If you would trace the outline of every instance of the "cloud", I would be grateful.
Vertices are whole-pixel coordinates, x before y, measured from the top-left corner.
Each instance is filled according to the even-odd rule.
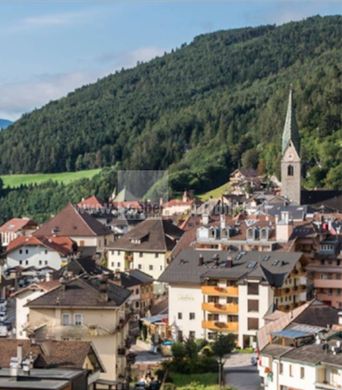
[[[163,49],[155,47],[144,47],[118,54],[106,54],[102,56],[102,66],[92,70],[65,73],[61,74],[42,74],[24,82],[13,82],[0,85],[1,94],[0,95],[0,118],[4,118],[14,120],[21,116],[22,113],[28,112],[40,107],[52,100],[59,99],[75,89],[87,84],[93,83],[99,78],[103,77],[123,67],[127,68],[135,66],[138,61],[144,62],[164,53]]]
[[[90,21],[94,16],[96,10],[92,9],[89,9],[76,12],[67,12],[61,13],[45,14],[33,16],[29,16],[18,20],[14,24],[9,27],[9,32],[17,32],[40,29],[42,28],[57,27],[72,25],[83,22]]]
[[[156,57],[163,55],[165,51],[165,49],[153,46],[146,46],[130,51],[126,51],[118,53],[108,52],[101,55],[95,58],[95,61],[102,64],[111,64],[115,67],[118,68],[122,67],[127,68],[134,67],[138,62],[146,62]]]

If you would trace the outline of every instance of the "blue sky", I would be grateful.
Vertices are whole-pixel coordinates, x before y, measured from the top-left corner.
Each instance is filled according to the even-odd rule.
[[[223,29],[264,24],[281,24],[291,20],[298,20],[317,14],[324,15],[341,14],[342,8],[341,0],[165,0],[154,1],[134,0],[10,0],[0,0],[0,40],[1,44],[0,71],[0,118],[17,119],[23,113],[43,105],[49,101],[60,97],[80,86],[91,82],[123,67],[132,67],[139,61],[147,61],[152,58],[193,39],[198,34]]]

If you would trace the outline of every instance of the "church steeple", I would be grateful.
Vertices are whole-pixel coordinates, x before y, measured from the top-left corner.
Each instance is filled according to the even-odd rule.
[[[287,111],[285,123],[282,138],[282,154],[283,156],[291,140],[296,150],[297,154],[300,155],[300,139],[296,119],[295,108],[293,104],[293,89],[291,84],[289,94]]]

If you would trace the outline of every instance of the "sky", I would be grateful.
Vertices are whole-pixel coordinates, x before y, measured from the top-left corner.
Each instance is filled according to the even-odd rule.
[[[16,120],[24,113],[40,107],[50,101],[61,97],[83,85],[91,83],[119,69],[131,67],[139,61],[147,61],[191,41],[197,35],[218,30],[265,24],[280,24],[314,15],[334,15],[342,13],[342,0],[144,0],[0,0],[0,118]]]

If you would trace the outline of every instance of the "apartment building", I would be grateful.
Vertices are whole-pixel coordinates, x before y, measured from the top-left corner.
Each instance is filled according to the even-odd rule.
[[[218,333],[236,333],[239,346],[256,345],[256,331],[265,324],[264,315],[276,306],[279,310],[289,311],[307,300],[307,279],[302,262],[302,254],[294,252],[235,252],[186,248],[177,255],[159,279],[162,283],[167,283],[169,292],[169,324],[173,333],[179,337],[188,337],[214,339]]]
[[[29,311],[28,322],[26,328],[27,333],[37,340],[80,340],[92,342],[103,364],[105,372],[101,373],[98,383],[115,384],[124,378],[126,373],[126,347],[127,343],[129,314],[126,305],[130,292],[126,289],[116,285],[107,280],[105,276],[99,277],[89,277],[85,279],[77,278],[62,281],[60,286],[33,300],[28,303]]]

